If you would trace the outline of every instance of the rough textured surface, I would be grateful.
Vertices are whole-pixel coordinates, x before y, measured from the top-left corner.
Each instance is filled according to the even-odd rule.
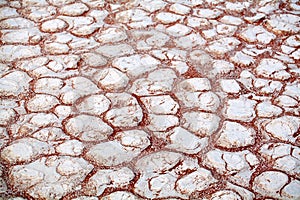
[[[300,199],[300,64],[300,3],[296,0],[70,0],[0,0],[0,200],[19,200],[33,199],[54,200],[140,200],[144,199],[175,200],[183,199],[224,200],[296,200]]]

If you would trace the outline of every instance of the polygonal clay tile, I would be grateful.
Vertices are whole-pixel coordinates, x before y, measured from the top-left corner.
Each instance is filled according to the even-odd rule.
[[[209,186],[217,181],[212,175],[212,174],[209,170],[202,168],[201,168],[179,179],[176,183],[176,190],[177,190],[184,194],[191,195],[193,192],[198,191],[202,191],[208,188]]]
[[[96,41],[100,43],[114,43],[122,41],[126,39],[127,39],[127,35],[125,31],[121,29],[115,28],[108,28],[108,29],[100,31],[95,36]]]
[[[11,168],[9,175],[13,188],[23,192],[27,195],[33,198],[38,199],[53,199],[57,200],[60,199],[68,193],[75,191],[79,191],[81,187],[78,187],[93,168],[93,165],[89,164],[87,161],[82,158],[73,157],[67,156],[52,156],[48,157],[43,157],[35,161],[28,164],[22,165],[17,165]]]
[[[222,191],[218,191],[214,193],[213,194],[211,197],[212,200],[230,199],[235,200],[241,200],[242,198],[239,194],[233,191],[229,190],[220,190]]]
[[[83,55],[82,53],[82,58],[85,64],[91,67],[95,67],[95,68],[104,66],[107,62],[107,60],[102,56],[98,54],[94,53],[84,53]]]
[[[68,53],[70,49],[68,45],[66,44],[59,43],[55,42],[50,42],[52,43],[45,43],[44,50],[49,54],[55,55],[58,54],[64,54]]]
[[[62,143],[55,147],[55,151],[59,153],[60,155],[77,156],[81,155],[82,151],[83,153],[84,146],[81,141],[75,140],[66,140],[66,141]]]
[[[187,16],[187,25],[194,28],[201,26],[206,26],[210,24],[209,20],[205,19],[206,18],[202,18],[191,16]]]
[[[248,128],[240,124],[235,122],[225,121],[221,129],[220,136],[217,141],[216,144],[223,147],[230,148],[234,148],[243,147],[247,146],[252,145],[255,143],[255,130],[251,128]]]
[[[50,125],[60,127],[61,122],[60,121],[57,117],[57,116],[52,113],[35,113],[31,119],[30,118],[29,123],[37,127],[45,127]]]
[[[169,69],[160,69],[154,71],[149,74],[147,78],[144,78],[136,79],[133,83],[129,91],[137,95],[151,95],[156,94],[156,95],[171,91],[174,82],[177,77],[175,72],[173,70]]]
[[[131,54],[134,53],[134,50],[130,45],[126,44],[118,44],[114,45],[104,45],[100,47],[95,50],[96,52],[110,58],[115,57],[122,56],[127,54]]]
[[[32,136],[33,137],[41,141],[59,141],[70,139],[69,136],[66,135],[61,128],[53,127],[45,127],[47,128],[43,128],[33,133]]]
[[[168,60],[172,59],[173,60],[186,61],[187,56],[187,52],[186,50],[182,50],[178,48],[171,48],[173,49],[165,48],[161,48],[163,49],[155,50],[151,51],[151,54],[155,57],[161,60]]]
[[[159,151],[161,152],[156,152],[145,156],[141,158],[137,161],[135,166],[142,175],[136,184],[134,189],[136,193],[149,198],[175,196],[183,197],[184,196],[175,190],[175,183],[177,179],[176,175],[169,172],[171,170],[180,162],[184,159],[183,155],[177,153],[165,151]]]
[[[175,150],[181,152],[189,154],[195,154],[197,153],[203,149],[208,145],[208,138],[204,137],[205,138],[200,138],[195,135],[187,130],[180,127],[177,127],[170,131],[170,137],[169,135],[170,143],[171,144],[166,145],[167,148]]]
[[[241,97],[237,99],[229,99],[226,106],[224,110],[224,116],[229,119],[234,120],[242,121],[247,122],[251,122],[256,116],[255,109],[254,111],[255,106],[257,103],[256,101],[248,99],[244,97]]]
[[[143,115],[142,110],[137,101],[133,96],[128,94],[129,93],[108,93],[106,96],[109,98],[112,103],[112,107],[111,108],[105,115],[105,119],[108,121],[113,125],[119,127],[132,127],[136,126],[142,121]]]
[[[177,116],[171,115],[163,115],[149,114],[148,116],[149,124],[147,127],[149,130],[154,131],[165,131],[170,128],[179,125],[179,120]]]
[[[160,96],[156,96],[142,97],[141,100],[143,102],[149,113],[158,114],[176,114],[179,108],[179,106],[178,104],[171,96],[167,95],[162,95]]]
[[[299,156],[300,149],[299,147],[288,144],[280,143],[270,143],[263,145],[260,149],[260,154],[267,159],[273,160],[271,161],[274,162],[273,168],[276,169],[280,170],[284,172],[289,175],[295,176],[296,178],[300,178],[300,172],[299,168],[300,162],[300,154]]]
[[[87,24],[81,24],[75,25],[73,29],[71,31],[72,34],[78,37],[87,37],[95,32],[95,31],[101,26],[93,24],[96,23],[93,21]],[[88,41],[90,40],[90,43],[95,43],[90,45],[89,44],[90,48],[92,48],[96,46],[97,42],[92,38],[89,38],[85,40]],[[96,45],[94,46],[92,45]]]
[[[49,94],[51,95],[58,96],[60,90],[63,86],[64,84],[62,79],[58,78],[40,78],[42,79],[38,79],[34,84],[34,89],[33,87],[34,92],[39,93]]]
[[[13,43],[18,44],[37,44],[41,41],[42,37],[41,32],[37,29],[33,28],[31,29],[26,29],[14,30],[2,31],[2,34],[1,39],[3,42],[13,44]]]
[[[22,0],[22,4],[24,7],[29,6],[48,6],[48,4],[46,0]]]
[[[97,117],[86,115],[79,115],[77,116],[69,119],[65,122],[64,126],[68,134],[72,136],[77,137],[81,140],[84,141],[97,141],[107,139],[109,135],[111,135],[113,131],[113,129],[99,118]]]
[[[81,15],[85,12],[89,10],[89,9],[85,4],[81,3],[75,3],[67,5],[66,5],[61,8],[60,8],[59,12],[63,15],[72,16],[77,16]]]
[[[61,6],[73,3],[77,0],[49,0],[50,3],[56,6]]]
[[[281,172],[277,171],[266,171],[260,174],[254,179],[253,186],[254,191],[255,191],[265,196],[269,196],[275,198],[282,198],[279,191],[281,191],[288,182],[289,181],[289,177],[285,174]]]
[[[276,117],[280,115],[281,113],[282,115],[283,110],[279,107],[274,105],[270,102],[268,101],[264,101],[266,102],[262,102],[258,104],[257,105],[256,109],[257,111],[257,115],[260,117]]]
[[[205,49],[209,52],[219,55],[224,54],[231,51],[235,49],[235,47],[239,45],[241,42],[237,39],[234,37],[225,37],[227,38],[222,38],[218,40],[211,42],[209,46]]]
[[[250,66],[255,63],[255,59],[253,57],[246,54],[242,52],[238,51],[239,52],[236,52],[234,56],[230,58],[230,62],[231,61],[239,65],[244,66]]]
[[[220,20],[220,22],[227,24],[235,25],[239,25],[244,22],[243,21],[241,18],[234,16],[228,15],[223,16]]]
[[[275,92],[279,92],[283,86],[283,84],[279,81],[273,81],[273,80],[257,78],[258,79],[254,80],[254,87],[257,89],[259,89],[258,93],[265,94],[271,94]]]
[[[239,85],[236,80],[232,79],[221,79],[220,81],[220,85],[223,91],[227,93],[235,94],[240,92],[241,88]]]
[[[16,10],[15,8],[7,7],[1,7],[0,10],[0,20],[2,20],[8,18],[17,17],[19,15]]]
[[[135,149],[139,149],[140,151],[146,149],[150,144],[150,142],[149,135],[145,132],[141,130],[128,130],[126,131],[118,132],[116,136],[115,137],[125,148],[126,149],[131,149],[129,150]]]
[[[179,89],[184,91],[195,92],[202,91],[206,91],[211,89],[211,85],[209,79],[205,78],[192,78],[184,80],[178,84]]]
[[[265,126],[265,130],[272,136],[281,140],[286,141],[295,142],[299,136],[296,134],[300,126],[300,120],[298,117],[290,116],[284,116],[272,120]]]
[[[40,46],[36,45],[36,46],[15,45],[2,45],[0,48],[0,61],[5,62],[11,62],[16,60],[28,58],[41,55],[41,50]]]
[[[0,114],[0,125],[4,126],[8,126],[13,120],[16,115],[16,112],[12,109],[10,108],[6,109],[2,109],[1,107]]]
[[[114,68],[105,68],[102,70],[100,70],[94,74],[93,78],[95,79],[100,86],[102,88],[105,90],[111,90],[109,91],[124,89],[127,85],[129,81],[129,78],[122,72]]]
[[[216,18],[222,14],[222,11],[218,9],[194,9],[193,15],[194,14],[196,16],[204,18],[212,19]]]
[[[207,167],[215,169],[219,173],[229,175],[228,177],[233,183],[238,184],[242,186],[249,186],[250,182],[250,178],[255,171],[259,163],[257,156],[247,150],[235,152],[231,152],[223,151],[215,149],[208,152],[205,156],[203,162]]]
[[[263,155],[264,156],[270,157],[271,159],[275,159],[289,155],[292,149],[291,149],[293,146],[289,144],[279,143],[267,143],[269,144],[264,144],[260,149],[259,153]]]
[[[197,49],[192,51],[191,50],[190,57],[191,61],[197,65],[200,65],[199,68],[196,66],[195,66],[198,70],[201,74],[202,72],[202,68],[200,67],[205,66],[207,65],[213,61],[212,57],[206,52],[202,50]]]
[[[130,9],[122,11],[117,13],[115,18],[118,22],[123,23],[128,23],[134,21],[132,22],[141,21],[143,22],[143,20],[147,19],[148,13],[141,9],[137,9],[139,8],[135,9]]]
[[[290,76],[291,75],[284,70],[287,68],[285,64],[282,62],[278,60],[274,59],[262,59],[260,63],[255,70],[257,74],[261,75],[267,78],[273,78],[283,80],[288,79]]]
[[[276,37],[274,34],[267,31],[261,26],[250,26],[248,27],[240,33],[239,34],[240,37],[248,42],[252,43],[255,42],[259,42],[263,44],[269,44],[272,40],[276,38]]]
[[[36,139],[30,138],[21,138],[23,139],[16,140],[8,146],[4,148],[1,152],[1,158],[10,163],[11,164],[15,164],[20,162],[29,161],[35,158],[40,155],[53,153],[53,147],[49,144],[45,142],[42,142]]]
[[[213,40],[212,39],[217,37],[218,35],[217,31],[213,28],[211,29],[203,30],[202,33],[205,39],[209,40]]]
[[[229,36],[232,36],[235,32],[237,30],[237,26],[224,24],[219,24],[221,25],[217,25],[216,29],[217,33]]]
[[[103,95],[93,95],[83,99],[81,102],[76,105],[76,109],[77,108],[79,112],[94,115],[100,115],[109,109],[110,103],[109,99],[108,99]]]
[[[187,35],[189,32],[190,34],[191,29],[188,27],[184,25],[180,24],[176,24],[172,26],[171,26],[166,29],[166,32],[172,36],[177,37]]]
[[[287,95],[299,101],[300,101],[300,83],[296,82],[291,82],[293,83],[287,83],[284,89],[285,89],[283,93],[285,95]]]
[[[64,30],[64,29],[68,27],[68,24],[64,21],[60,19],[53,19],[51,20],[50,20],[43,22],[41,26],[41,30],[44,32],[54,33],[56,32],[60,32]]]
[[[42,6],[40,7],[28,7],[23,10],[22,9],[22,14],[26,16],[29,19],[35,22],[41,22],[52,19],[54,15],[56,15],[57,14],[56,9],[54,6]]]
[[[140,179],[138,181],[135,185],[135,192],[139,194],[148,198],[165,198],[170,199],[170,197],[176,197],[186,199],[188,199],[189,195],[195,192],[207,189],[208,187],[216,181],[209,170],[199,167],[196,159],[192,159],[184,156],[178,153],[171,152],[165,151],[160,151],[148,155],[139,159],[136,163],[136,167],[141,173]],[[187,185],[187,182],[192,183]]]
[[[80,97],[91,94],[91,91],[93,91],[93,93],[96,93],[100,91],[98,87],[90,80],[84,77],[71,77],[73,78],[66,79],[65,82],[66,85],[60,90],[63,91],[63,92],[60,97],[61,101],[66,104],[71,104],[73,103]]]
[[[101,199],[104,200],[110,200],[114,199],[123,200],[139,200],[141,199],[137,196],[129,192],[125,191],[115,191],[117,192],[113,192],[108,195],[105,196]]]
[[[0,21],[0,28],[3,29],[16,29],[33,28],[35,26],[34,22],[25,18],[17,17],[15,18],[11,18]]]
[[[27,102],[26,106],[29,111],[33,112],[37,112],[46,111],[50,109],[59,104],[59,100],[55,97],[51,95],[43,94],[37,94]]]
[[[220,104],[220,100],[218,96],[214,93],[209,91],[210,92],[205,92],[201,94],[198,96],[198,100],[199,104],[198,103],[199,108],[206,111],[215,112],[218,108]]]
[[[285,44],[289,45],[287,46],[295,47],[299,47],[300,45],[300,36],[298,35],[293,35],[289,37],[285,40]]]
[[[161,32],[152,32],[152,36],[148,38],[145,40],[148,45],[153,46],[160,47],[164,46],[169,40],[171,38],[167,35]]]
[[[178,3],[174,3],[176,4],[172,4],[169,9],[171,10],[169,11],[175,12],[175,13],[184,15],[189,13],[191,10],[191,8],[182,4]]]
[[[230,11],[228,12],[233,11],[238,12],[242,12],[249,8],[250,7],[252,3],[250,2],[225,2],[225,6],[226,10]]]
[[[120,57],[113,60],[112,65],[117,68],[121,71],[126,73],[131,76],[135,77],[145,73],[153,70],[157,68],[160,63],[160,61],[147,54],[143,55],[142,54],[138,54],[136,55],[128,56],[124,57]]]
[[[27,169],[21,165],[13,167],[13,168],[10,175],[10,178],[16,178],[15,182],[13,179],[12,183],[14,186],[14,187],[19,189],[20,190],[24,190],[34,185],[43,181],[43,173],[40,171],[33,169]],[[25,178],[26,177],[28,178]]]
[[[150,12],[151,12],[151,13],[164,8],[167,4],[167,3],[162,0],[154,0],[150,1],[141,1],[141,7]]]
[[[223,60],[214,60],[212,63],[212,69],[209,73],[209,76],[210,78],[214,78],[218,75],[226,74],[235,69],[234,65],[233,64],[233,63]]]
[[[173,68],[175,70],[181,75],[185,73],[186,73],[189,68],[189,67],[186,62],[182,61],[171,61],[170,69],[171,68]]]
[[[143,173],[148,173],[152,171],[157,172],[161,172],[165,170],[165,169],[169,169],[173,167],[185,157],[182,154],[173,152],[165,151],[159,151],[161,152],[156,152],[145,156],[145,157],[140,158],[136,163],[135,166],[137,170]]]
[[[195,112],[187,112],[183,114],[182,119],[182,126],[197,135],[202,136],[209,136],[213,134],[218,128],[219,127],[220,117],[214,114],[202,112],[197,112],[193,111]]]
[[[87,195],[92,195],[97,196],[102,195],[106,188],[117,188],[127,186],[132,180],[135,176],[135,175],[132,170],[126,167],[123,167],[123,168],[111,170],[107,169],[99,170],[91,177],[89,178],[87,183],[83,189],[84,193]],[[107,198],[102,198],[105,199],[110,199],[109,196],[116,197],[120,197],[116,199],[123,199],[127,196],[128,197],[135,200],[135,196],[130,193],[119,191],[119,192],[115,192],[115,195],[108,195]],[[118,194],[116,193],[120,193],[124,195],[126,196],[124,196],[118,196]]]
[[[202,38],[200,34],[191,33],[185,36],[180,37],[176,39],[174,39],[174,44],[175,42],[176,46],[181,48],[188,49],[199,46],[202,46],[206,44],[206,40],[203,38]]]
[[[285,34],[292,33],[296,33],[300,31],[300,17],[296,15],[290,14],[275,14],[271,16],[269,20],[266,21],[266,27],[272,31],[277,34],[281,34],[281,33]]]
[[[282,196],[284,196],[284,198],[291,199],[299,199],[300,197],[300,181],[296,179],[294,180],[293,180],[287,185],[283,188],[282,192]]]
[[[127,150],[123,145],[116,141],[111,141],[107,142],[101,143],[93,146],[85,155],[86,159],[92,160],[92,161],[101,166],[114,166],[131,161],[133,158],[139,155],[140,151],[132,150]]]
[[[86,158],[91,160],[99,165],[109,166],[113,166],[117,165],[131,161],[134,157],[138,156],[142,151],[150,145],[150,140],[148,135],[146,132],[138,130],[130,130],[126,131],[120,132],[115,136],[116,140],[98,144],[89,149],[89,150],[86,154]]]
[[[156,15],[156,19],[162,23],[165,24],[173,23],[179,20],[183,19],[183,16],[175,14],[168,12],[161,12]]]

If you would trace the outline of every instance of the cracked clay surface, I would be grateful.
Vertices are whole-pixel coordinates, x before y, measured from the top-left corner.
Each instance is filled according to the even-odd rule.
[[[148,199],[173,200],[296,200],[300,198],[300,3],[296,0],[106,0],[0,0],[0,200],[97,200],[144,200]]]

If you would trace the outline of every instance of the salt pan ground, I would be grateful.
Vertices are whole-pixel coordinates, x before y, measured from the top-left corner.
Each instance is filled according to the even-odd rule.
[[[19,200],[32,199],[95,200],[192,199],[215,200],[247,200],[264,199],[295,200],[300,199],[300,5],[297,0],[118,0],[0,0],[0,199]]]

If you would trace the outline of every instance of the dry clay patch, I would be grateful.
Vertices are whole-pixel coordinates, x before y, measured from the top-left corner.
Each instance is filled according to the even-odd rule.
[[[247,1],[201,0],[197,1],[157,0],[126,1],[62,0],[32,0],[10,1],[2,0],[0,5],[0,197],[7,199],[156,199],[300,199],[299,158],[300,103],[299,62],[300,54],[299,25],[299,3],[295,1]]]

